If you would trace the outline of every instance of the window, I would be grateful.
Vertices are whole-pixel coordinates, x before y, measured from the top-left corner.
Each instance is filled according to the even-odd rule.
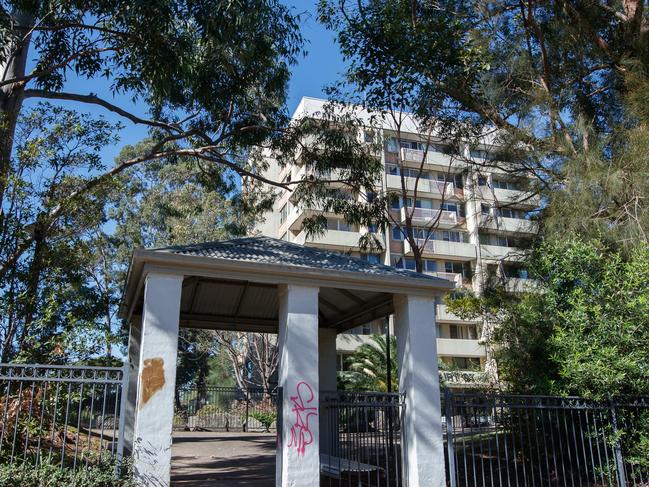
[[[371,233],[377,233],[378,229],[378,227],[376,224],[372,223],[368,225],[368,232]]]
[[[288,203],[285,203],[280,210],[279,214],[279,218],[280,224],[281,225],[287,220],[288,216]]]
[[[387,152],[391,152],[393,153],[398,152],[398,147],[397,139],[393,137],[392,137],[387,140],[386,149]]]
[[[483,176],[479,176],[478,179],[478,185],[481,186],[486,186],[487,184],[487,179]]]
[[[455,203],[445,203],[441,205],[441,209],[443,210],[450,211],[456,213],[458,213],[458,205]]]
[[[402,168],[396,165],[389,164],[391,165],[387,165],[387,173],[390,175],[407,177],[412,178],[418,178],[427,180],[431,179],[431,173],[427,171],[423,171],[421,172],[417,169],[404,167]]]
[[[424,260],[423,263],[423,267],[424,271],[429,272],[436,272],[437,270],[437,262],[432,260]]]
[[[527,214],[524,211],[510,208],[497,208],[497,214],[505,218],[526,219]]]
[[[460,232],[456,231],[443,231],[442,234],[442,239],[445,241],[458,242],[462,242],[463,240],[462,235]]]
[[[519,267],[510,265],[503,265],[503,272],[505,276],[511,278],[528,279],[529,275],[528,271],[524,268]]]
[[[464,179],[462,174],[460,172],[459,174],[455,174],[453,177],[454,183],[456,188],[462,189],[464,187],[463,183]]]
[[[472,273],[471,271],[471,267],[469,263],[461,262],[456,262],[448,261],[444,263],[445,267],[445,272],[459,274],[466,278],[470,278]]]
[[[508,247],[508,241],[506,236],[502,236],[499,235],[495,236],[496,244],[498,246]]]
[[[372,334],[371,323],[367,323],[353,328],[348,331],[347,333],[355,335],[368,335]]]
[[[492,186],[496,189],[517,190],[521,190],[521,184],[515,181],[508,181],[494,178],[492,182]]]
[[[395,227],[392,228],[392,236],[393,240],[402,241],[404,237],[402,232],[400,228],[395,226]]]
[[[366,194],[367,201],[370,203],[374,201],[376,196],[375,192],[371,191],[367,191]]]
[[[329,218],[331,219],[327,219],[327,229],[330,230],[346,231],[350,232],[354,232],[358,231],[357,226],[349,223],[343,220]]]
[[[482,203],[481,206],[481,213],[484,215],[488,215],[490,212],[490,206],[486,204]]]
[[[450,337],[454,339],[473,340],[477,340],[477,330],[475,325],[450,325]]]
[[[380,256],[377,254],[361,254],[360,256],[361,260],[363,260],[369,263],[374,264],[380,264]]]
[[[480,370],[480,359],[472,357],[452,357],[452,364],[460,370],[467,370],[476,371]]]
[[[414,258],[410,258],[406,257],[403,261],[405,265],[405,269],[410,270],[416,270],[416,262]]]

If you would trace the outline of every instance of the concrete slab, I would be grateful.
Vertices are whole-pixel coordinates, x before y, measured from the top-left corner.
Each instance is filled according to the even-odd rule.
[[[209,432],[173,432],[171,485],[181,487],[245,487],[251,486],[262,487],[273,487],[275,483],[275,463],[276,437],[275,433]]]

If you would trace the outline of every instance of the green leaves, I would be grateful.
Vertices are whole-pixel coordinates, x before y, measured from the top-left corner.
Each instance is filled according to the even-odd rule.
[[[568,240],[563,242],[544,243],[536,252],[531,268],[535,276],[542,281],[540,293],[524,295],[519,301],[506,305],[504,318],[495,331],[494,344],[502,378],[516,390],[528,392],[582,395],[599,399],[612,395],[646,395],[649,391],[646,379],[649,367],[649,290],[646,285],[649,275],[647,264],[649,249],[646,245],[639,245],[627,259],[618,251],[608,249],[597,242]]]

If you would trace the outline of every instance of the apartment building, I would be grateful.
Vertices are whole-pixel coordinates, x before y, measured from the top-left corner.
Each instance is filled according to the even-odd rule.
[[[442,141],[431,141],[430,134],[423,136],[410,118],[406,116],[397,131],[387,122],[378,128],[383,148],[380,154],[383,170],[380,187],[374,188],[375,192],[401,192],[403,182],[408,191],[408,198],[394,202],[392,209],[395,220],[400,221],[410,212],[418,246],[422,251],[425,272],[454,282],[457,288],[470,288],[478,294],[483,292],[488,281],[498,279],[510,292],[520,292],[534,285],[520,262],[530,240],[537,231],[537,226],[529,214],[539,206],[539,199],[528,192],[526,181],[490,164],[491,146],[460,147],[462,157],[452,155]],[[360,228],[349,224],[339,215],[327,214],[327,232],[320,236],[309,236],[302,228],[302,221],[319,210],[304,207],[287,191],[277,199],[273,209],[258,228],[259,233],[301,244],[350,254],[367,260],[407,269],[416,269],[412,249],[399,227],[395,225],[387,229]],[[488,324],[478,321],[465,320],[449,312],[441,301],[436,304],[438,328],[438,355],[452,372],[445,374],[448,384],[458,387],[470,387],[488,380],[485,370],[491,367],[483,341]],[[389,323],[374,322],[338,336],[339,367],[344,367],[344,358],[376,333],[384,333]],[[280,180],[298,180],[305,177],[305,168],[298,156],[293,164],[281,168],[271,160],[267,176]],[[312,98],[303,98],[293,118],[316,117],[322,112],[326,101]],[[383,249],[381,253],[364,253],[359,244],[360,237],[367,232],[374,232]]]

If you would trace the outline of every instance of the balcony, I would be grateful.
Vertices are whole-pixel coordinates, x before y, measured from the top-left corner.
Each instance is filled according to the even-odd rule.
[[[413,162],[419,164],[423,163],[430,165],[438,166],[446,170],[454,162],[452,156],[435,150],[428,150],[426,153],[422,150],[411,149],[405,148],[401,148],[401,157],[404,162]],[[454,164],[459,165],[457,161]]]
[[[425,256],[432,256],[446,258],[453,260],[476,260],[476,245],[460,242],[454,242],[438,240],[431,240],[417,239],[418,246],[421,248],[422,252]],[[407,255],[412,255],[412,249],[409,242],[405,239],[404,244],[404,253]]]
[[[523,261],[528,255],[528,251],[515,247],[507,247],[492,245],[480,245],[481,257],[485,259],[515,261]]]
[[[444,356],[476,357],[477,358],[484,357],[486,353],[485,347],[477,340],[442,338],[438,338],[437,341],[438,354]]]
[[[538,291],[539,286],[539,282],[533,279],[529,279],[517,278],[511,277],[506,279],[505,286],[506,291],[512,293],[520,293]]]
[[[428,194],[441,199],[442,195],[446,198],[450,198],[454,196],[455,192],[454,184],[449,182],[445,183],[439,181],[421,178],[403,177],[404,182],[407,192],[414,192],[416,188],[418,195]],[[401,182],[402,177],[398,175],[388,174],[386,178],[387,189],[400,191],[402,189]]]
[[[454,282],[456,287],[458,288],[462,287],[463,283],[463,278],[461,274],[457,273],[453,273],[437,271],[424,271],[424,274],[429,275],[448,280]]]
[[[462,318],[448,311],[448,308],[443,304],[437,304],[436,307],[436,320],[439,322],[450,322],[459,323],[474,324],[478,322],[477,320],[471,320]]]
[[[372,339],[372,335],[362,335],[346,334],[341,333],[336,336],[336,350],[340,352],[353,352],[359,347],[364,344],[370,344],[374,343]]]
[[[325,234],[321,235],[315,235],[307,236],[303,229],[297,236],[294,242],[302,245],[322,248],[324,249],[341,250],[345,251],[350,250],[360,250],[359,241],[361,235],[359,232],[334,230],[327,230]]]
[[[490,384],[490,376],[486,372],[476,371],[440,371],[440,379],[445,387],[462,388],[484,387]]]
[[[541,199],[539,195],[527,191],[493,188],[485,186],[480,186],[477,192],[480,197],[487,200],[507,204],[515,204],[518,206],[524,206],[530,208],[536,208],[540,205]]]
[[[498,217],[490,215],[482,215],[481,219],[480,226],[488,229],[511,233],[519,233],[534,234],[538,233],[538,222],[524,219],[516,218]]]
[[[436,225],[440,227],[452,227],[458,225],[458,218],[456,212],[437,209],[402,207],[401,210],[401,221],[405,222],[407,213],[411,215],[414,224],[429,226]]]

